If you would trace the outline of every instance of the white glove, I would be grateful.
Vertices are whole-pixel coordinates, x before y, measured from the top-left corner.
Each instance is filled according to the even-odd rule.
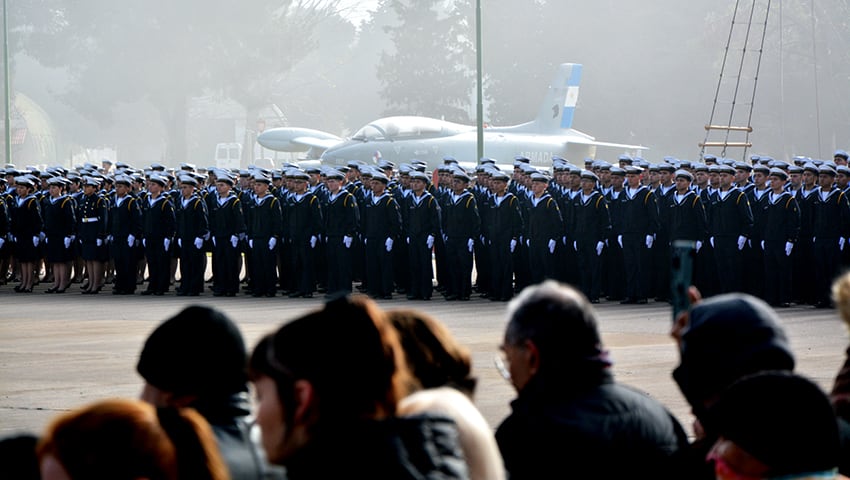
[[[315,236],[311,236],[309,243],[310,243],[311,248],[315,248],[316,244],[317,244],[318,238],[314,235]]]
[[[702,247],[703,243],[704,242],[698,241],[696,241],[696,252],[699,252]]]
[[[194,245],[198,250],[202,249],[203,245],[203,239],[199,237],[196,237],[194,240]]]
[[[69,249],[71,244],[71,238],[69,237],[64,237],[63,241],[65,249]],[[0,239],[0,247],[2,247],[2,239]]]
[[[526,246],[529,247],[530,247],[530,239],[527,239],[526,242]]]
[[[573,241],[573,245],[574,251],[578,252],[577,241]]]
[[[794,245],[792,242],[786,242],[785,247],[785,252],[786,256],[790,256],[791,253]]]
[[[351,247],[353,239],[353,237],[349,236],[344,236],[343,239],[343,243],[348,250]],[[432,240],[433,242],[433,237],[430,237]]]
[[[567,240],[566,236],[562,236],[562,243],[565,247],[567,244]]]
[[[164,250],[167,252],[169,250],[171,243],[171,239],[167,238],[164,238],[163,243]]]
[[[744,247],[746,242],[746,237],[742,235],[738,237],[737,243],[738,251],[743,250]]]
[[[363,242],[365,246],[366,245],[368,244],[368,238],[363,238]]]
[[[39,245],[40,241],[40,239],[38,235],[34,236],[33,235],[32,239],[34,247],[36,247]]]
[[[621,249],[622,247],[623,249],[623,239],[622,235],[618,235],[617,237],[617,241]]]
[[[277,239],[275,237],[271,237],[268,242],[268,246],[269,250],[274,250],[274,247],[275,249],[277,243]]]
[[[236,248],[238,242],[238,238],[236,235],[232,235],[230,238],[230,242],[233,248]]]
[[[715,245],[715,237],[711,236],[713,237],[710,237],[709,242],[713,249]]]
[[[434,243],[434,239],[435,240],[433,235],[428,235],[428,237],[426,239],[426,245],[429,250],[432,248],[433,248]]]
[[[600,241],[599,241],[596,246],[596,250],[597,256],[600,256],[604,247],[604,242]]]
[[[215,237],[212,237],[212,242],[215,248],[216,245],[217,247],[216,243],[216,241]]]
[[[43,240],[43,241],[46,245],[50,242],[48,242],[48,238],[44,237]]]
[[[134,235],[130,234],[127,238],[127,243],[129,247],[133,247],[135,243],[136,240]]]
[[[5,242],[5,239],[1,237],[0,238],[0,248],[2,248]]]
[[[468,250],[470,253],[473,252],[474,242],[474,240],[470,238],[467,243]]]
[[[253,248],[253,239],[250,239],[248,240],[249,248]]]
[[[44,240],[46,239],[46,235],[45,232],[40,232],[39,235],[40,240]]]
[[[511,239],[510,244],[510,252],[513,253],[514,253],[517,244],[517,240],[515,239]]]
[[[385,242],[386,251],[389,252],[393,251],[392,250],[393,244],[393,239],[388,237]]]
[[[816,237],[812,237],[812,244],[816,243]]]
[[[99,238],[97,239],[96,240],[96,245],[97,247],[101,247],[103,243],[103,240]]]
[[[556,244],[556,242],[554,239],[550,239],[548,242],[548,248],[551,255],[552,253],[553,255]]]
[[[146,247],[146,239],[143,239],[142,242],[143,247]]]
[[[763,239],[760,243],[761,249],[764,250],[765,246],[765,242]]]
[[[651,249],[653,245],[654,241],[654,236],[652,235],[646,235],[645,241],[646,247],[646,248]]]
[[[409,244],[410,242],[410,238],[408,237],[406,237],[406,243]]]
[[[106,242],[108,243],[112,243],[113,241],[113,237],[112,235],[108,235],[106,238]]]
[[[846,239],[844,237],[840,237],[839,240],[839,248],[842,252],[845,246]]]
[[[182,246],[182,239],[180,238],[177,239],[178,247],[181,248],[182,248],[183,244]]]

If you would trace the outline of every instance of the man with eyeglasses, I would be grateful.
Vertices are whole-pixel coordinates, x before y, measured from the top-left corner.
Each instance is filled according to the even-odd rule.
[[[550,280],[527,288],[509,304],[507,326],[502,347],[506,372],[519,395],[511,404],[512,412],[497,428],[496,438],[511,480],[550,478],[624,478],[642,474],[658,478],[670,478],[671,455],[687,444],[687,437],[681,425],[662,404],[643,393],[615,382],[610,368],[611,363],[600,339],[595,312],[586,297],[572,287]]]

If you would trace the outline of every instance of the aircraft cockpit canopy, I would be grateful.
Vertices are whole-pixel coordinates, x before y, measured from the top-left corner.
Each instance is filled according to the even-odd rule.
[[[361,128],[352,136],[352,140],[367,141],[387,141],[425,137],[437,137],[455,135],[469,129],[461,125],[436,119],[423,117],[400,116],[379,119]]]

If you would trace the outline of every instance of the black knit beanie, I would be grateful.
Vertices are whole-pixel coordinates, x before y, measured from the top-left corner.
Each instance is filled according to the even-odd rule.
[[[137,366],[138,373],[150,384],[162,390],[178,394],[211,395],[227,395],[247,390],[247,354],[243,338],[237,326],[222,312],[203,306],[189,306],[157,327],[145,342]]]

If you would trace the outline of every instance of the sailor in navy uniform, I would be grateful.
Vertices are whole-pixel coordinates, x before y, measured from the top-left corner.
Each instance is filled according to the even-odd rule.
[[[341,172],[330,172],[325,176],[329,193],[327,205],[323,210],[324,229],[326,242],[325,250],[327,257],[327,297],[342,293],[351,293],[353,276],[352,263],[352,249],[358,236],[360,220],[360,211],[355,196],[341,186],[345,175]]]
[[[624,299],[619,303],[626,304],[646,304],[649,293],[650,277],[650,255],[659,223],[657,200],[648,185],[642,185],[643,168],[629,165],[625,170],[627,183],[624,194],[620,196],[618,209],[622,219],[622,228],[617,237],[617,242],[623,250],[626,290]]]
[[[72,240],[76,232],[76,211],[73,199],[66,194],[66,187],[71,182],[63,177],[56,176],[48,180],[49,192],[49,197],[44,200],[42,209],[44,218],[45,246],[45,257],[53,272],[54,281],[53,286],[47,289],[45,293],[63,293],[70,284],[70,263],[73,259]]]
[[[785,190],[784,186],[787,179],[787,173],[778,168],[771,168],[769,176],[772,190],[769,194],[769,203],[764,224],[763,241],[763,247],[765,259],[765,285],[764,298],[766,302],[775,307],[790,307],[791,293],[791,255],[794,245],[797,241],[800,227],[800,215],[796,200],[793,195]]]
[[[813,305],[821,295],[816,289],[819,282],[813,281],[810,277],[815,260],[813,239],[817,236],[814,233],[814,212],[819,199],[819,194],[821,190],[818,185],[819,169],[814,163],[808,162],[803,166],[801,187],[794,194],[800,213],[800,227],[799,238],[793,249],[792,298],[799,303]],[[828,190],[832,190],[831,184]]]
[[[27,175],[22,175],[15,178],[17,196],[15,205],[11,212],[10,230],[14,244],[14,254],[20,268],[21,282],[14,290],[20,293],[31,293],[36,279],[35,265],[40,258],[40,252],[41,234],[43,227],[43,223],[40,203],[35,193],[36,183]]]
[[[433,292],[432,280],[433,276],[432,258],[431,254],[436,240],[441,233],[441,209],[437,200],[426,189],[429,182],[428,176],[421,172],[415,171],[409,173],[411,193],[405,197],[403,205],[404,212],[403,217],[405,241],[407,246],[410,279],[407,298],[411,300],[417,299],[430,300]]]
[[[148,182],[148,204],[144,211],[143,218],[143,244],[148,265],[149,283],[147,289],[142,291],[142,295],[162,295],[168,291],[170,283],[170,251],[175,232],[175,225],[176,221],[173,203],[165,193],[167,182],[166,178],[157,174],[152,174]]]
[[[580,288],[591,303],[599,303],[601,288],[601,256],[603,252],[605,242],[611,230],[611,225],[607,202],[597,187],[599,179],[593,172],[584,169],[581,174],[581,193],[573,199],[571,221],[568,230],[567,240],[572,246],[576,253],[579,265],[580,279]]]
[[[188,174],[182,174],[178,179],[181,195],[175,202],[176,237],[181,277],[180,287],[176,291],[177,296],[198,296],[202,293],[205,268],[205,241],[210,237],[207,204],[198,193],[199,182],[196,178]]]
[[[850,203],[846,194],[833,184],[838,172],[827,166],[820,166],[819,171],[819,189],[813,211],[813,243],[814,277],[807,276],[805,280],[816,285],[815,291],[816,295],[814,305],[819,308],[832,308],[832,303],[830,297],[832,283],[839,272],[841,253],[850,247],[846,245],[847,238],[850,234]]]
[[[213,248],[212,258],[213,278],[213,296],[234,296],[238,293],[239,285],[239,238],[245,234],[246,227],[241,202],[232,189],[234,185],[234,178],[222,170],[217,176],[216,185],[217,193],[211,202],[213,206],[209,213],[209,219]]]
[[[316,289],[315,268],[316,248],[322,233],[322,213],[319,199],[313,194],[307,191],[308,174],[304,172],[292,172],[291,177],[294,183],[293,192],[287,214],[284,215],[287,223],[285,228],[290,236],[291,248],[291,255],[290,272],[295,278],[293,292],[289,294],[290,298],[300,297],[311,298]]]
[[[402,225],[400,209],[394,198],[385,191],[389,180],[385,175],[376,171],[372,175],[372,196],[366,200],[367,203],[363,211],[363,233],[366,257],[367,286],[369,295],[374,298],[391,299],[393,290],[393,245],[397,241],[402,230]]]
[[[542,173],[535,173],[530,176],[531,182],[532,195],[529,199],[530,204],[528,209],[525,235],[529,258],[530,280],[532,284],[539,283],[546,279],[554,279],[555,267],[553,262],[555,249],[558,240],[564,236],[563,223],[560,210],[555,200],[546,192],[550,179]]]
[[[709,222],[709,241],[714,248],[718,274],[720,279],[719,288],[721,293],[742,291],[743,285],[743,251],[752,233],[753,225],[753,216],[747,195],[733,184],[735,169],[728,165],[719,165],[717,169],[719,174],[719,189],[712,195]]]
[[[109,234],[112,238],[111,246],[115,269],[115,275],[112,293],[116,295],[129,295],[134,293],[136,288],[136,268],[139,247],[142,237],[142,212],[139,200],[131,194],[133,179],[125,175],[120,175],[115,178],[115,185],[116,195],[114,201],[110,203],[109,220]]]
[[[470,178],[466,173],[459,169],[452,172],[452,192],[442,212],[442,220],[444,240],[446,244],[446,260],[449,270],[449,283],[445,292],[445,300],[469,300],[472,285],[471,278],[473,263],[473,254],[475,239],[479,237],[481,232],[481,223],[474,195],[468,189]]]
[[[671,243],[679,240],[683,240],[695,242],[695,254],[693,269],[693,279],[699,278],[703,265],[698,256],[708,239],[706,213],[701,197],[690,187],[695,177],[685,169],[680,169],[674,172],[676,189],[668,216],[670,223],[670,239]]]

